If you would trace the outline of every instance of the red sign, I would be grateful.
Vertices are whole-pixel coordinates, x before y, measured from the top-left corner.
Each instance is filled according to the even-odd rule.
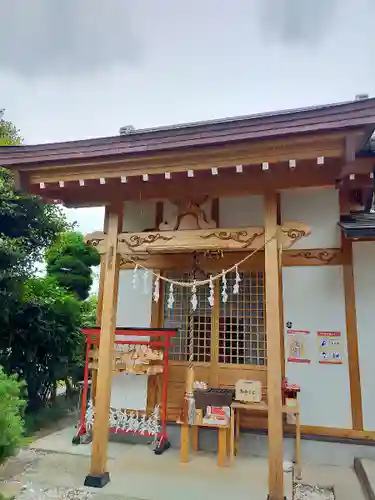
[[[341,332],[322,331],[318,331],[317,334],[318,336],[331,337],[339,337],[341,336]]]

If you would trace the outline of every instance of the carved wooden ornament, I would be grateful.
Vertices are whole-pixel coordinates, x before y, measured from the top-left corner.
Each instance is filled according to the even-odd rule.
[[[244,228],[181,230],[132,233],[119,233],[118,238],[118,253],[124,256],[129,255],[138,255],[150,253],[180,253],[196,251],[204,252],[209,251],[242,251],[260,249],[265,245],[263,227],[242,227]],[[310,230],[306,224],[295,222],[287,222],[280,228],[279,241],[283,249],[288,249],[301,238],[310,235]],[[86,235],[85,241],[97,249],[102,254],[107,252],[106,235],[100,231]]]

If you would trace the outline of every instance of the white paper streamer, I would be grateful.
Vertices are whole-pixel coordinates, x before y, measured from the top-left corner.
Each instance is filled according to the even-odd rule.
[[[233,286],[233,294],[239,294],[239,285],[241,281],[241,278],[238,269],[237,265],[236,268],[235,282]]]
[[[227,286],[227,281],[226,277],[225,270],[223,270],[222,283],[222,288],[221,295],[223,304],[224,303],[226,303],[228,299]]]
[[[160,297],[160,277],[159,274],[156,278],[154,285],[154,289],[153,298],[154,302],[158,302]]]
[[[212,278],[212,274],[210,277],[209,288],[209,292],[208,301],[210,306],[213,307],[214,303],[214,284]]]
[[[167,305],[168,309],[172,309],[175,301],[174,296],[173,284],[170,284],[169,290],[168,299]]]
[[[196,285],[193,285],[192,290],[191,304],[192,306],[193,311],[196,311],[198,305],[198,301],[196,291],[197,293],[197,289]]]
[[[136,264],[133,270],[132,279],[132,284],[134,290],[137,286],[138,282],[138,264]]]
[[[121,409],[110,408],[109,417],[109,427],[117,432],[122,431],[131,433],[131,432],[155,436],[160,433],[160,414],[159,407],[155,406],[154,410],[150,416],[144,415],[140,417],[139,412],[129,411]],[[93,429],[95,414],[92,400],[89,400],[88,403],[85,418],[86,429],[88,432]]]
[[[149,271],[146,269],[145,268],[143,275],[143,293],[146,294],[148,293],[148,281]]]

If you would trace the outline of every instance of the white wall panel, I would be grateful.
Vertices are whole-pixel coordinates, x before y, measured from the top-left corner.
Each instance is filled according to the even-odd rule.
[[[130,201],[124,202],[123,230],[125,232],[139,232],[155,228],[156,214],[156,201],[142,201],[138,202]]]
[[[253,196],[235,197],[224,197],[219,199],[219,224],[221,228],[256,226],[264,226],[264,198],[260,195],[251,195]]]
[[[375,320],[374,316],[375,306],[375,242],[357,242],[353,244],[353,264],[358,335],[359,361],[361,384],[363,416],[364,430],[375,430]]]
[[[312,333],[307,336],[306,347],[306,354],[311,360],[311,364],[297,363],[287,363],[286,371],[289,382],[300,384],[301,423],[305,425],[342,428],[352,428],[350,393],[347,352],[345,308],[343,286],[343,275],[341,266],[317,266],[315,267],[289,267],[283,269],[284,322],[292,322],[292,329],[299,330],[308,330]],[[316,331],[340,331],[342,335],[343,351],[343,365],[329,365],[319,364],[319,344]]]
[[[280,198],[282,221],[295,221],[305,223],[311,227],[311,232],[310,236],[303,238],[292,247],[298,249],[326,248],[336,248],[340,247],[340,231],[337,224],[339,220],[340,211],[339,207],[338,190],[331,188],[321,188],[317,189],[302,189],[282,192]]]
[[[149,327],[151,322],[152,288],[152,279],[149,273],[145,288],[144,285],[142,271],[139,271],[139,281],[137,287],[133,289],[132,280],[133,270],[121,270],[119,278],[119,287],[117,317],[117,327],[129,327],[142,328]],[[147,387],[148,377],[145,375],[123,374],[113,376],[111,399],[111,406],[118,408],[125,408],[141,410],[145,410],[147,403]],[[144,337],[137,337],[138,340]]]

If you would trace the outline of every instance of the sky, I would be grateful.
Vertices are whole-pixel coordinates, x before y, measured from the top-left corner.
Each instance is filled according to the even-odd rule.
[[[130,125],[139,128],[215,118],[349,100],[361,92],[375,97],[375,41],[374,32],[375,0],[181,0],[0,0],[0,108],[6,108],[6,116],[20,128],[25,144],[79,139],[117,134],[121,126]],[[68,210],[69,219],[76,221],[83,232],[102,229],[103,209]]]

